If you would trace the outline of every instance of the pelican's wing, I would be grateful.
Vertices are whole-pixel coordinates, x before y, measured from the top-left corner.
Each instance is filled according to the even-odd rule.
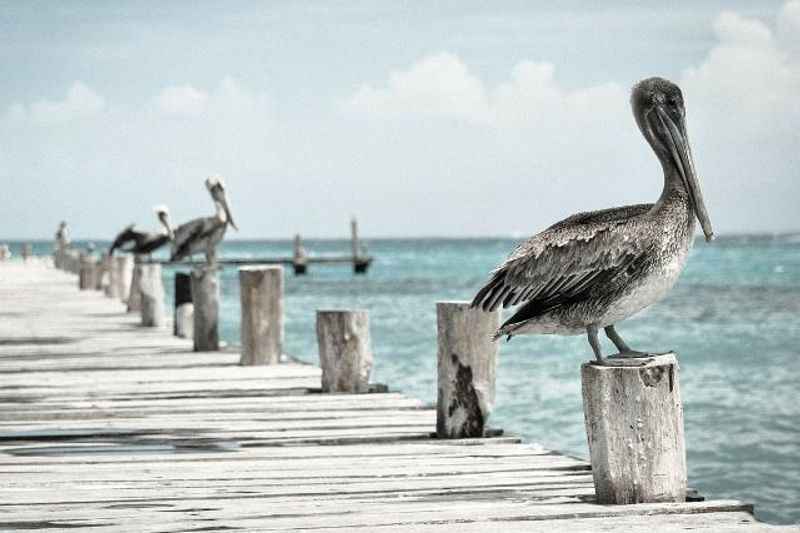
[[[171,261],[181,260],[189,256],[195,248],[199,242],[208,237],[216,228],[213,217],[195,219],[180,226],[174,230],[174,240]]]
[[[141,242],[137,244],[133,251],[139,254],[148,254],[156,250],[166,244],[170,239],[168,234],[149,233],[144,236]]]
[[[137,236],[134,230],[134,224],[129,224],[131,225],[125,227],[120,233],[118,233],[109,249],[109,255],[113,255],[114,251],[127,243],[131,241],[135,241]]]
[[[651,203],[574,215],[554,225],[519,245],[506,261],[493,272],[491,278],[473,299],[472,305],[488,311],[524,302],[531,316],[565,302],[578,300],[599,283],[608,282],[644,255],[646,243],[630,237],[637,232],[620,231],[627,225],[639,223],[638,218],[652,207]]]

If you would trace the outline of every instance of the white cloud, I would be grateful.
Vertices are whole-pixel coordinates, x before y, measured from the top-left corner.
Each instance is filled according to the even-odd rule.
[[[207,93],[188,85],[176,86],[163,88],[154,100],[159,110],[168,115],[191,116],[196,116],[202,114],[206,109],[207,103],[209,98]]]
[[[404,71],[392,72],[383,87],[377,88],[367,84],[361,86],[349,100],[348,108],[358,113],[376,117],[393,118],[419,115],[460,119],[468,122],[503,126],[544,128],[580,123],[605,121],[607,110],[618,111],[626,106],[626,91],[614,83],[572,91],[565,90],[556,80],[554,65],[544,62],[522,61],[513,68],[509,80],[492,87],[472,73],[459,57],[448,52],[424,57]]]
[[[777,115],[787,113],[796,114],[798,110],[796,96],[800,87],[800,64],[792,56],[792,52],[775,39],[773,31],[763,22],[726,11],[718,17],[714,24],[714,29],[719,41],[702,64],[686,71],[681,82],[686,92],[702,105],[694,106],[711,119],[727,122],[735,119],[739,125],[754,128]]]
[[[63,100],[43,100],[35,102],[27,106],[21,103],[12,104],[8,109],[6,115],[7,120],[18,123],[29,119],[39,123],[50,124],[68,122],[74,120],[82,119],[97,115],[105,109],[105,99],[79,80],[72,84]]]
[[[386,132],[389,147],[370,147],[389,162],[393,152],[406,151],[394,165],[418,165],[422,172],[459,175],[461,191],[466,186],[464,177],[485,172],[492,181],[481,187],[486,205],[502,205],[505,212],[531,212],[549,218],[569,209],[576,198],[586,207],[586,197],[599,206],[655,197],[660,183],[656,161],[637,132],[628,103],[628,88],[614,82],[568,90],[558,80],[554,64],[522,60],[512,69],[505,82],[490,84],[454,54],[444,53],[424,57],[404,70],[392,72],[384,83],[361,86],[347,102],[350,112],[372,118]],[[712,217],[720,229],[786,228],[785,206],[800,193],[796,176],[800,163],[797,147],[800,137],[800,0],[786,2],[773,21],[764,21],[732,12],[721,12],[712,25],[716,43],[696,65],[686,69],[677,81],[686,94],[689,128]],[[548,198],[520,196],[507,191],[547,189]],[[581,195],[570,194],[573,187],[580,186]],[[461,122],[464,127],[453,129],[451,121]],[[442,194],[455,194],[442,184]],[[427,139],[426,143],[405,136]]]
[[[777,28],[777,36],[782,46],[783,46],[793,54],[795,61],[800,55],[800,0],[793,0],[786,3],[781,10],[778,17]]]
[[[486,99],[484,84],[469,72],[465,64],[456,55],[449,53],[440,53],[423,58],[407,70],[392,72],[384,87],[376,88],[368,84],[362,85],[351,98],[349,104],[354,110],[382,116],[401,116],[410,113],[483,121],[487,118]]]

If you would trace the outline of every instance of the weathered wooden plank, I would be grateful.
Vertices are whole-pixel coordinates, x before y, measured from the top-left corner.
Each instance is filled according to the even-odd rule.
[[[607,506],[596,505],[588,463],[527,444],[518,444],[516,438],[433,440],[434,411],[399,393],[316,395],[321,371],[308,365],[283,364],[243,369],[236,367],[238,353],[192,353],[188,342],[170,337],[168,331],[139,329],[119,305],[92,291],[77,292],[73,277],[32,265],[24,269],[0,267],[0,299],[20,310],[20,314],[0,322],[0,472],[0,531],[77,528],[100,532],[212,530],[231,528],[252,531],[459,531],[647,531],[784,531],[753,522],[749,506],[735,501]]]

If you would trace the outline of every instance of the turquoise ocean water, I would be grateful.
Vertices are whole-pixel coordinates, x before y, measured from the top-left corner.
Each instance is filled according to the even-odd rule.
[[[673,349],[679,353],[685,416],[690,484],[707,497],[740,499],[756,503],[757,517],[775,523],[800,523],[800,237],[794,236],[723,236],[708,246],[699,240],[681,280],[666,299],[617,327],[621,334],[635,349],[662,351]],[[319,308],[363,308],[369,310],[375,362],[373,380],[432,403],[436,397],[436,300],[470,299],[492,269],[516,244],[510,239],[395,239],[366,241],[375,262],[366,276],[354,276],[349,266],[310,266],[308,276],[296,277],[286,270],[286,352],[310,362],[316,362],[315,310]],[[520,336],[502,345],[497,378],[497,402],[490,424],[553,448],[584,457],[588,456],[582,413],[579,366],[592,355],[584,337]],[[222,336],[229,344],[239,344],[238,280],[235,268],[225,269],[222,279]],[[290,256],[290,241],[228,241],[221,250],[224,257]],[[310,254],[348,253],[349,241],[305,241]],[[165,269],[165,282],[171,305],[173,269]],[[49,253],[50,243],[36,244],[36,253]],[[19,243],[12,243],[13,252],[19,253]],[[606,342],[605,351],[610,354],[613,347]]]

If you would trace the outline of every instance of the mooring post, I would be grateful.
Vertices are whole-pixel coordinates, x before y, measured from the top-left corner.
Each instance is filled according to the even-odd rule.
[[[104,291],[104,281],[106,280],[107,274],[108,256],[100,255],[95,262],[94,279],[95,284],[94,289],[100,291]]]
[[[141,281],[142,257],[137,255],[138,256],[134,256],[134,262],[130,288],[127,303],[127,312],[141,312]]]
[[[194,308],[191,289],[191,274],[184,272],[176,272],[174,279],[174,323],[173,332],[175,336],[182,338],[193,338],[193,334]]]
[[[140,267],[140,274],[139,285],[141,301],[141,322],[142,326],[153,327],[163,327],[166,323],[166,319],[164,297],[164,289],[160,264],[142,264]]]
[[[494,403],[495,393],[495,376],[499,345],[491,339],[500,324],[500,312],[496,311],[488,313],[478,309],[470,308],[469,302],[437,302],[438,362],[437,436],[441,438],[466,438],[483,437]]]
[[[133,258],[129,255],[115,257],[116,287],[116,292],[117,296],[123,303],[127,303],[130,295],[133,270]]]
[[[241,323],[241,365],[262,365],[279,363],[283,347],[284,334],[283,313],[283,270],[281,266],[265,265],[239,268]]]
[[[81,263],[81,259],[82,255],[74,249],[70,249],[68,253],[69,261],[69,271],[76,275],[80,274]]]
[[[103,257],[103,266],[105,273],[105,284],[104,289],[106,297],[111,298],[118,298],[118,279],[119,275],[117,262],[113,256],[106,254]]]
[[[215,351],[219,350],[218,318],[219,314],[219,287],[216,267],[196,267],[191,274],[191,289],[194,307],[193,318],[193,329],[194,351]]]
[[[362,274],[366,273],[369,266],[369,260],[362,256],[362,248],[359,240],[357,219],[354,216],[351,220],[351,240],[353,269],[355,274]]]
[[[602,366],[585,362],[581,368],[583,404],[597,503],[604,504],[624,504],[662,502],[685,502],[687,479],[683,414],[678,375],[679,367],[674,353],[652,357],[651,362],[638,366]]]
[[[95,290],[95,271],[96,267],[94,258],[87,254],[81,254],[80,258],[79,277],[79,290]]]
[[[307,273],[307,264],[308,263],[306,250],[303,246],[300,234],[296,234],[294,240],[293,267],[295,275],[302,275]]]
[[[369,378],[373,363],[373,355],[371,347],[368,312],[364,310],[317,310],[316,326],[319,349],[319,356],[322,373],[321,387],[323,392],[341,392],[358,393],[369,392]]]

